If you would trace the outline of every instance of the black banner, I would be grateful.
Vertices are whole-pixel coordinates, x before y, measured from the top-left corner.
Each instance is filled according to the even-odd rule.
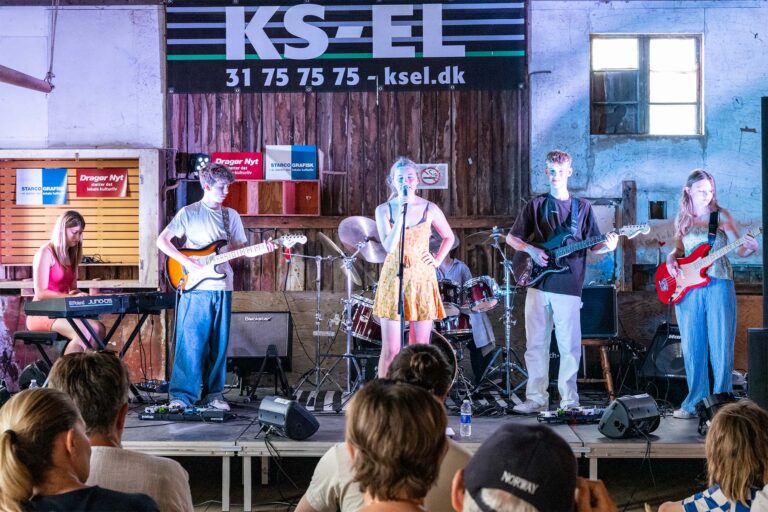
[[[318,0],[312,3],[294,0],[280,2],[259,0],[169,0],[166,15],[167,79],[170,93],[181,93],[376,90],[471,89],[513,89],[526,80],[526,36],[525,3],[494,0],[407,3],[402,1],[364,1]]]

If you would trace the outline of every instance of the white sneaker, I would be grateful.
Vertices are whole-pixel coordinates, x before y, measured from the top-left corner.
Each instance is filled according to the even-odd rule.
[[[691,413],[686,410],[682,409],[676,409],[678,410],[674,410],[672,416],[677,419],[693,419],[697,417],[696,414]]]
[[[228,403],[221,399],[214,399],[207,403],[207,407],[223,411],[230,411],[230,407]]]
[[[547,410],[547,406],[539,404],[532,400],[526,400],[526,401],[513,407],[513,412],[520,414],[532,414],[541,412]]]
[[[183,402],[182,400],[175,399],[170,401],[168,405],[168,409],[173,410],[183,410],[188,408],[188,405]]]

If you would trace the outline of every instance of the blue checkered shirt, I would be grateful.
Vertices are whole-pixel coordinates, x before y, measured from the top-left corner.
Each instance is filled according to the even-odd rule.
[[[727,499],[721,490],[719,485],[716,484],[709,488],[683,500],[683,507],[685,512],[729,511],[730,512],[749,512],[751,508],[738,501],[733,507],[731,502]],[[750,503],[755,497],[757,489],[751,489]]]

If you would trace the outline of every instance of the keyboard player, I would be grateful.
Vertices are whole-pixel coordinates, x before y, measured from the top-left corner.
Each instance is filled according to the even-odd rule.
[[[51,240],[37,250],[33,262],[34,301],[57,298],[84,296],[89,295],[76,288],[76,284],[79,264],[82,258],[82,245],[83,235],[86,224],[82,215],[78,211],[68,210],[58,217],[51,234]],[[50,318],[42,316],[27,316],[26,323],[27,329],[39,331],[54,331],[71,340],[67,345],[64,354],[98,347],[84,323],[88,322],[100,339],[104,338],[106,331],[104,324],[95,319],[78,319],[74,320],[85,339],[81,338],[66,318]]]

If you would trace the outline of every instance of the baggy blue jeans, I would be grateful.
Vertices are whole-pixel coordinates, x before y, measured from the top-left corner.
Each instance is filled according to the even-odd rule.
[[[169,391],[171,400],[180,400],[189,406],[194,405],[198,400],[202,389],[203,402],[207,403],[215,399],[222,399],[226,375],[226,356],[230,325],[232,292],[228,291],[199,290],[182,293],[177,306],[176,323],[176,343],[174,363]]]
[[[713,278],[707,286],[690,290],[680,303],[676,305],[676,314],[680,330],[682,351],[689,393],[680,408],[694,414],[696,404],[710,394],[710,386],[708,370],[708,354],[712,365],[714,380],[713,393],[732,392],[732,372],[734,364],[734,353],[736,322],[736,298],[733,280]]]

